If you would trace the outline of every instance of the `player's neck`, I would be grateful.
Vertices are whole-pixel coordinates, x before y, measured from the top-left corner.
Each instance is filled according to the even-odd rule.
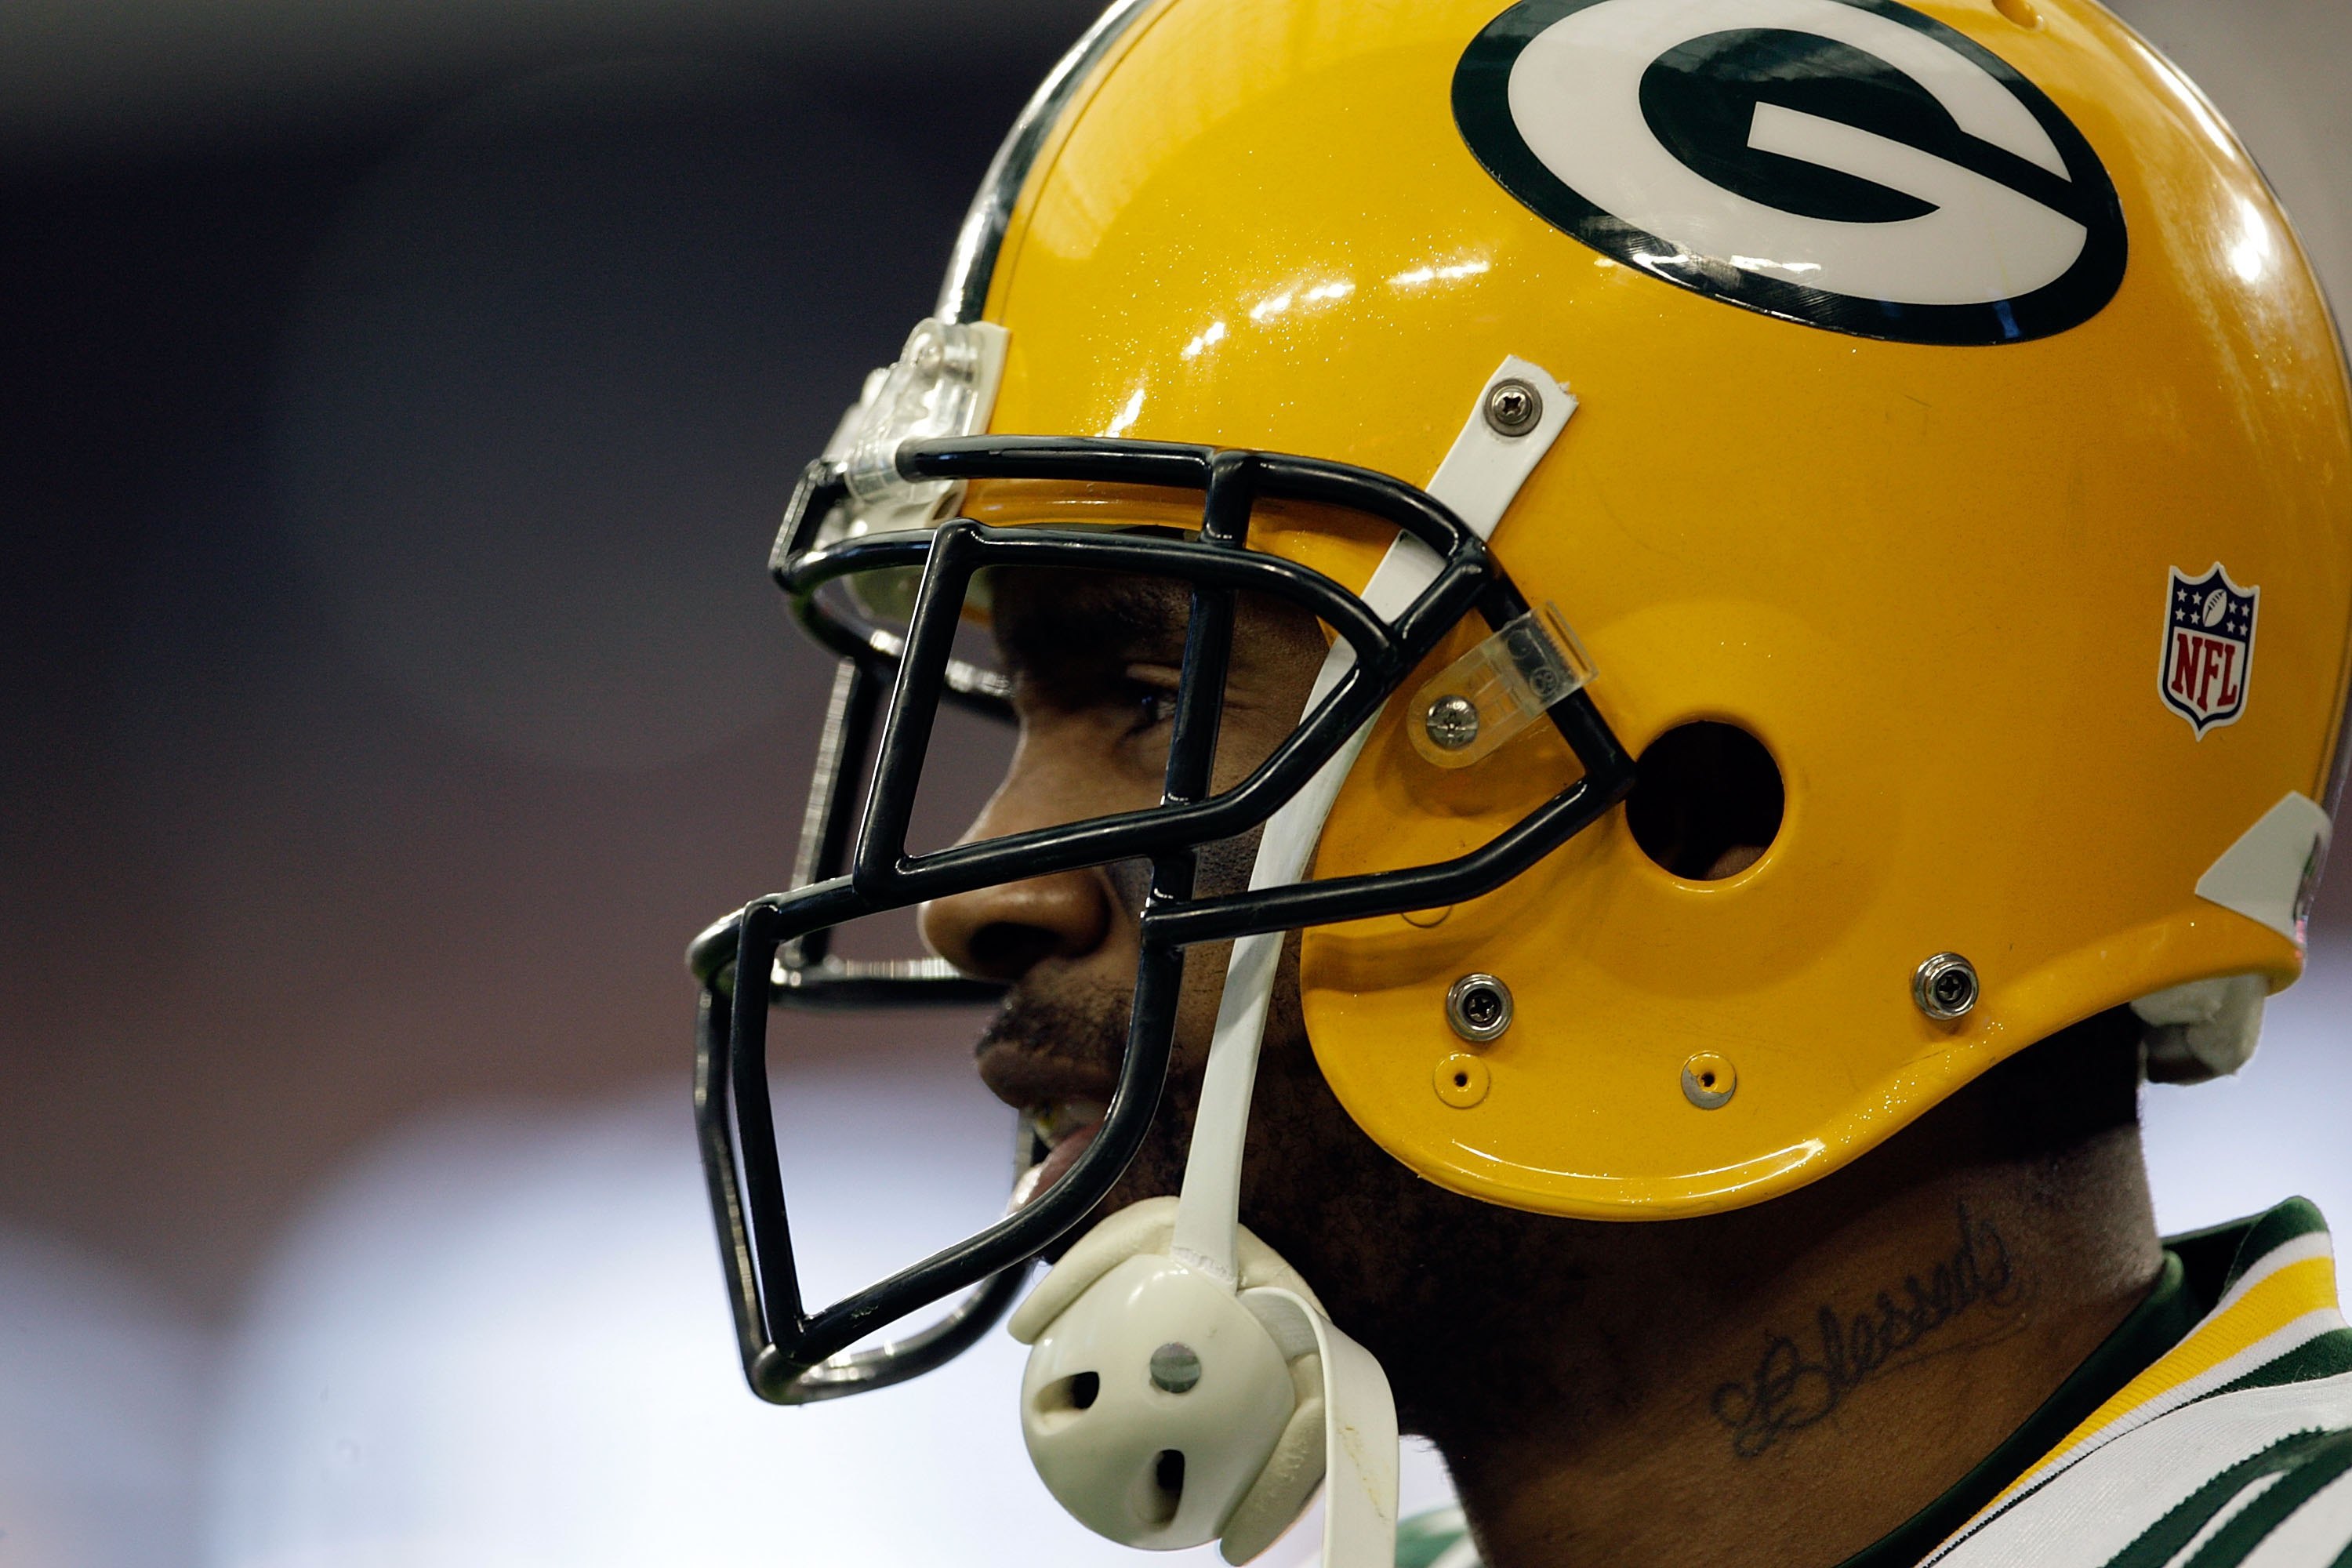
[[[2159,1265],[2136,1131],[2112,1132],[2058,1165],[1937,1163],[1933,1148],[1857,1168],[1810,1192],[1717,1220],[1647,1227],[1624,1270],[1582,1270],[1551,1332],[1521,1335],[1515,1400],[1489,1376],[1482,1411],[1432,1421],[1492,1568],[1738,1564],[1743,1568],[1832,1568],[1931,1504],[2020,1426],[2143,1298]]]

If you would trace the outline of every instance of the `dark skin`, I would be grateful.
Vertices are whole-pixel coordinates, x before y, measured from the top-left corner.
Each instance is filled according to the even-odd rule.
[[[1268,1022],[1250,1131],[1242,1218],[1310,1280],[1339,1323],[1381,1359],[1406,1430],[1430,1436],[1444,1456],[1489,1568],[1723,1564],[1828,1568],[1891,1531],[1952,1484],[2022,1421],[2144,1297],[2161,1262],[2136,1129],[2128,1121],[2053,1148],[2018,1134],[2011,1102],[1988,1087],[1964,1091],[1846,1169],[1769,1204],[1702,1219],[1613,1225],[1525,1215],[1431,1185],[1374,1145],[1336,1102],[1314,1062],[1298,1005],[1294,937]],[[1006,777],[970,834],[979,839],[1157,801],[1184,625],[1181,590],[1083,574],[1009,574],[995,586],[995,628],[1015,679],[1023,736]],[[981,1076],[1009,1104],[1108,1099],[1139,952],[1133,877],[1098,868],[983,889],[926,907],[925,940],[963,969],[1014,984],[1009,1006],[981,1045]],[[1293,727],[1327,639],[1301,611],[1246,601],[1240,611],[1217,767],[1221,784],[1241,777]],[[1173,1077],[1151,1136],[1103,1210],[1177,1190],[1225,959],[1222,947],[1189,953]],[[1233,886],[1247,874],[1248,845],[1207,850],[1203,879]]]

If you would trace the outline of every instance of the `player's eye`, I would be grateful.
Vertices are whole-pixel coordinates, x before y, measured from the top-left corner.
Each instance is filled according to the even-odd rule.
[[[1172,670],[1163,681],[1156,670],[1148,675],[1130,670],[1122,681],[1121,703],[1129,714],[1129,733],[1137,736],[1174,720],[1178,696]]]

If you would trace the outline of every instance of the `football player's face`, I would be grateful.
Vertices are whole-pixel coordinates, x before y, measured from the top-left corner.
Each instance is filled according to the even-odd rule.
[[[1021,738],[1005,776],[966,837],[973,841],[1159,803],[1189,613],[1189,593],[1181,584],[1069,570],[1002,573],[992,585],[993,631],[1013,686]],[[998,1097],[1034,1114],[1053,1148],[1037,1184],[1055,1180],[1091,1138],[1110,1092],[1124,1044],[1139,948],[1138,915],[1150,870],[1134,863],[1048,876],[940,900],[924,907],[921,930],[930,947],[969,973],[1013,983],[1011,997],[979,1045],[980,1075]],[[1303,610],[1245,596],[1239,603],[1213,774],[1217,788],[1242,779],[1295,729],[1328,639]],[[1105,1210],[1177,1189],[1228,949],[1222,944],[1188,952],[1171,1080],[1156,1126]],[[1205,847],[1199,854],[1195,888],[1203,894],[1245,887],[1255,836]],[[1268,1027],[1268,1058],[1305,1059],[1293,952],[1286,962]]]
[[[1420,1390],[1462,1384],[1461,1337],[1555,1331],[1505,1321],[1549,1300],[1506,1289],[1464,1294],[1462,1281],[1520,1279],[1538,1240],[1556,1252],[1569,1232],[1647,1232],[1652,1226],[1586,1226],[1490,1206],[1423,1181],[1373,1143],[1337,1102],[1314,1059],[1299,1007],[1296,936],[1286,944],[1268,1016],[1250,1112],[1241,1205],[1243,1220],[1310,1280],[1327,1309],[1384,1363],[1398,1387],[1401,1418],[1427,1429]],[[1181,586],[1065,571],[1006,576],[993,586],[993,629],[1015,680],[1021,739],[1006,775],[968,837],[977,839],[1158,802],[1189,604]],[[963,969],[1012,983],[1011,996],[979,1044],[980,1076],[999,1097],[1038,1116],[1055,1149],[1038,1173],[1036,1190],[1062,1174],[1094,1133],[1123,1050],[1137,963],[1146,868],[1123,866],[1043,877],[936,901],[922,911],[926,941]],[[1221,786],[1237,781],[1292,731],[1328,645],[1321,628],[1302,611],[1245,598],[1239,605],[1213,779]],[[1179,1189],[1229,949],[1222,945],[1188,951],[1171,1077],[1154,1125],[1100,1214]],[[1207,893],[1244,887],[1255,857],[1255,835],[1201,849],[1195,887]]]

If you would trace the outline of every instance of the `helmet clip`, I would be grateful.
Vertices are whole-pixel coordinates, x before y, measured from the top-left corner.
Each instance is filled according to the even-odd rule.
[[[1508,622],[1421,687],[1412,699],[1406,729],[1415,749],[1429,763],[1449,769],[1470,766],[1510,741],[1554,706],[1588,684],[1595,675],[1594,664],[1556,606],[1548,603]]]

